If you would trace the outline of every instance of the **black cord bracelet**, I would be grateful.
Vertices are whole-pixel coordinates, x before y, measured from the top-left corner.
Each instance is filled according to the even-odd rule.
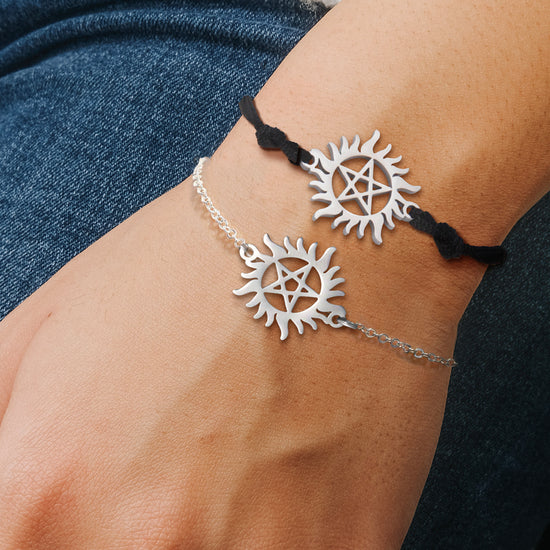
[[[347,236],[355,226],[358,238],[363,237],[369,225],[374,243],[381,244],[382,227],[394,228],[393,218],[409,222],[412,227],[432,236],[441,256],[447,260],[468,256],[481,263],[494,266],[503,264],[506,259],[506,250],[500,246],[474,246],[465,242],[454,228],[445,223],[437,223],[430,213],[419,208],[415,203],[404,198],[403,193],[412,194],[420,190],[420,186],[409,185],[402,177],[409,170],[395,166],[402,157],[391,158],[387,156],[391,146],[375,153],[374,146],[381,135],[377,129],[371,138],[360,146],[360,139],[357,134],[351,144],[342,136],[340,148],[329,142],[330,158],[317,149],[309,151],[289,139],[281,129],[264,124],[251,96],[244,96],[239,103],[240,112],[255,128],[257,141],[261,148],[281,150],[292,164],[299,166],[317,178],[309,184],[318,191],[311,199],[327,204],[314,213],[313,220],[323,217],[334,218],[332,228],[345,223],[344,232]],[[382,195],[388,195],[387,203],[382,209],[375,212],[373,206],[373,198]],[[337,171],[346,184],[344,191],[338,192],[333,187],[333,176]],[[360,170],[355,170],[345,164],[349,160],[362,158],[366,162]],[[375,179],[375,169],[384,176],[381,181]],[[354,210],[345,207],[352,202],[356,204]]]

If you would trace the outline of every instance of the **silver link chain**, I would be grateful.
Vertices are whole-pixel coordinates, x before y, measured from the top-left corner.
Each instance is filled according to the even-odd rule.
[[[204,163],[210,159],[207,157],[201,157],[193,172],[193,185],[200,196],[203,203],[213,219],[221,230],[225,233],[227,238],[234,241],[234,243],[237,248],[244,249],[245,253],[250,250],[248,243],[242,238],[238,236],[237,229],[231,226],[230,222],[226,219],[214,205],[205,188],[202,179],[202,171]]]
[[[449,367],[454,367],[458,363],[452,358],[446,359],[435,354],[426,352],[421,348],[416,348],[406,343],[395,337],[392,337],[385,333],[379,333],[373,328],[367,327],[363,324],[350,321],[344,317],[339,317],[338,320],[341,325],[354,330],[358,330],[370,339],[377,338],[378,342],[382,344],[389,343],[393,349],[399,349],[417,359],[424,358],[431,362],[440,364]],[[208,160],[208,157],[201,157],[193,172],[193,185],[200,196],[203,203],[213,219],[221,230],[225,233],[228,239],[233,240],[236,247],[244,250],[245,254],[251,250],[248,243],[242,238],[238,236],[238,232],[213,204],[211,199],[207,193],[202,180],[202,171],[204,163]]]
[[[412,346],[395,337],[392,337],[384,333],[378,333],[375,329],[366,327],[364,324],[353,322],[344,317],[337,318],[341,325],[354,330],[359,330],[366,337],[370,339],[376,338],[380,344],[385,344],[389,343],[392,348],[401,350],[407,354],[411,354],[414,359],[426,359],[430,362],[440,364],[452,368],[459,364],[452,358],[446,358],[432,353],[426,352],[421,348]]]

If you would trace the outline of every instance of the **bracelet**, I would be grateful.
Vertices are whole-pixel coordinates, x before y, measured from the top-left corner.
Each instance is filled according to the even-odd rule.
[[[406,343],[399,339],[347,319],[345,308],[331,302],[332,298],[345,296],[344,292],[335,288],[346,281],[342,277],[334,277],[340,266],[331,266],[331,260],[336,248],[331,246],[318,257],[318,243],[313,243],[306,249],[303,239],[299,236],[294,246],[288,237],[284,237],[283,246],[272,241],[268,234],[264,234],[263,241],[272,254],[264,254],[255,246],[239,236],[237,229],[228,221],[214,205],[205,188],[202,178],[202,170],[207,158],[202,157],[193,171],[193,185],[210,215],[227,238],[232,240],[245,264],[251,271],[240,274],[247,282],[233,293],[239,296],[254,294],[246,306],[258,308],[254,316],[256,320],[266,315],[265,326],[270,327],[275,321],[280,329],[280,340],[286,340],[291,322],[302,335],[306,324],[317,330],[317,320],[336,328],[344,327],[362,332],[369,339],[376,338],[380,344],[389,343],[391,348],[400,350],[416,359],[426,358],[430,362],[452,367],[457,365],[453,358],[447,359]],[[267,282],[264,277],[269,270],[276,272],[275,281]],[[287,260],[300,261],[301,267],[290,266]],[[299,308],[299,302],[306,300],[308,306]],[[269,297],[280,299],[276,305]]]
[[[354,227],[360,240],[369,226],[373,242],[378,245],[382,244],[382,228],[395,229],[393,218],[409,222],[413,228],[431,235],[440,254],[447,260],[467,255],[481,263],[495,266],[503,264],[506,258],[506,250],[500,246],[472,246],[465,242],[454,228],[445,223],[437,223],[430,213],[419,208],[417,204],[406,199],[403,194],[415,194],[422,188],[408,183],[402,178],[409,170],[396,166],[402,157],[387,157],[392,145],[387,145],[383,150],[375,151],[375,147],[380,137],[380,132],[376,129],[371,138],[362,144],[359,135],[355,136],[351,143],[343,136],[339,147],[333,143],[328,143],[329,157],[316,148],[309,151],[288,139],[283,131],[263,123],[252,98],[246,95],[238,104],[244,117],[255,127],[258,144],[264,149],[280,149],[291,163],[299,166],[316,178],[308,184],[318,192],[311,199],[325,204],[313,214],[313,222],[322,217],[333,218],[332,229],[344,224],[343,234],[348,235]],[[354,169],[348,162],[359,158],[364,163],[360,169]],[[374,201],[386,198],[386,204],[380,209],[375,208]],[[344,184],[343,189],[336,182],[336,175],[340,176]]]

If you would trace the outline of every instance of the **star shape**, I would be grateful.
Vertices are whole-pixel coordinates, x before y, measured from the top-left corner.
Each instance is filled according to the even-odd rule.
[[[269,293],[282,295],[287,312],[292,312],[297,302],[301,298],[313,298],[318,299],[319,294],[306,283],[313,266],[308,264],[297,270],[293,271],[287,268],[280,262],[275,262],[277,274],[277,280],[263,288],[264,293]],[[297,286],[295,290],[288,290],[285,283],[289,281],[297,282]]]
[[[346,188],[340,194],[337,199],[340,204],[351,200],[355,200],[364,215],[372,215],[372,199],[374,196],[393,192],[392,188],[385,184],[379,182],[374,179],[374,173],[375,161],[371,157],[364,165],[362,169],[358,172],[350,168],[340,165],[338,169],[346,184]],[[364,192],[359,192],[355,185],[360,182],[365,183],[367,187]]]

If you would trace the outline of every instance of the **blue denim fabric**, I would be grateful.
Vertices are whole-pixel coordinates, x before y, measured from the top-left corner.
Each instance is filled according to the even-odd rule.
[[[33,0],[0,0],[0,295],[0,319],[79,252],[144,205],[183,180],[199,156],[212,154],[238,118],[237,100],[244,94],[254,95],[292,47],[327,10],[307,10],[292,0],[171,1]],[[550,373],[547,349],[550,323],[549,228],[550,197],[546,197],[515,227],[506,242],[511,257],[505,267],[488,272],[461,322],[456,352],[460,367],[453,373],[442,434],[428,482],[404,548],[411,549],[531,549],[550,516],[550,412],[549,407]]]

